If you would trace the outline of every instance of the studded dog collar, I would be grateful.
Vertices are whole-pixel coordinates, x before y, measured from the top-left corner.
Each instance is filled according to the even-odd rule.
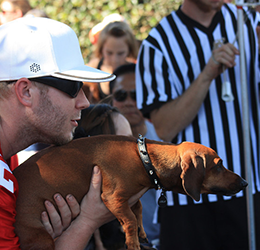
[[[146,148],[145,139],[146,138],[141,135],[140,134],[138,140],[137,138],[137,143],[140,157],[146,170],[146,171],[148,174],[152,183],[152,185],[153,183],[158,191],[158,189],[160,190],[161,188],[162,192],[161,195],[158,201],[158,205],[161,207],[165,207],[167,204],[166,192],[161,183],[157,175],[154,167],[151,161]]]

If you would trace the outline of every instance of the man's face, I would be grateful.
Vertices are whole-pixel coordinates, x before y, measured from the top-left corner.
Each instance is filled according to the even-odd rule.
[[[187,0],[189,1],[193,3],[193,4],[198,6],[198,8],[200,8],[203,12],[208,13],[206,12],[211,12],[212,10],[217,11],[219,11],[221,8],[224,2],[224,0]]]
[[[122,101],[117,101],[113,96],[113,106],[118,108],[118,109],[127,119],[132,127],[133,126],[139,125],[140,123],[144,121],[142,114],[138,109],[136,105],[136,100],[133,99],[130,94],[131,91],[135,91],[135,73],[126,73],[128,74],[121,75],[116,78],[115,86],[114,87],[112,93],[113,94],[117,93],[119,91],[124,91],[128,92],[126,98]]]
[[[40,96],[38,105],[34,108],[33,130],[37,133],[35,135],[39,137],[39,141],[50,144],[62,145],[72,140],[74,131],[77,126],[77,120],[79,120],[81,116],[81,110],[89,106],[89,103],[81,89],[77,97],[73,98],[59,90],[52,87],[47,87],[50,89],[46,92],[42,91],[44,92]]]

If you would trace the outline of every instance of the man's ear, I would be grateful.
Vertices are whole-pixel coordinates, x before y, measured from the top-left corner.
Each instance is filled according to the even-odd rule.
[[[32,105],[32,88],[34,87],[29,79],[25,78],[18,79],[14,86],[15,88],[15,92],[17,97],[21,104],[28,107]]]

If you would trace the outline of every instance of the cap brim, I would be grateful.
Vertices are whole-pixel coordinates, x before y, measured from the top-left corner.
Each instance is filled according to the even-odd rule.
[[[93,82],[103,82],[112,81],[116,76],[112,74],[104,72],[100,70],[90,67],[86,65],[82,65],[84,66],[78,67],[75,69],[65,71],[61,72],[56,72],[52,74],[51,75],[55,77],[65,79],[74,81]]]

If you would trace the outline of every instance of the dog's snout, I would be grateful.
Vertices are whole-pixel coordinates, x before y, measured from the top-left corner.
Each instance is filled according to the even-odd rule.
[[[242,179],[240,184],[242,189],[246,188],[248,185],[247,181],[246,181],[243,179]]]
[[[246,188],[248,185],[247,181],[240,177],[236,179],[236,182],[234,182],[228,186],[228,189],[223,192],[225,196],[226,195],[233,195]]]

